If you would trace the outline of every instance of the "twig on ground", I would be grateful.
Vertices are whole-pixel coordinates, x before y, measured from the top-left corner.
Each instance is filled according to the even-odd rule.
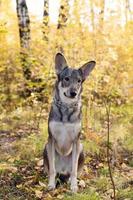
[[[111,102],[104,101],[105,109],[106,107],[107,122],[107,161],[109,172],[110,177],[113,189],[113,191],[114,197],[113,195],[114,200],[116,200],[116,192],[115,185],[113,177],[112,172],[110,161],[110,155],[109,151],[110,147],[109,148],[110,138],[110,114],[111,106]]]

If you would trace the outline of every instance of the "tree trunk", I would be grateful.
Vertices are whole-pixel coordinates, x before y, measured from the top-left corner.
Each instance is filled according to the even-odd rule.
[[[79,0],[75,0],[73,4],[73,12],[74,18],[74,22],[76,25],[80,25],[80,19],[81,15],[80,17],[81,12],[80,14],[81,9],[81,5],[82,1],[80,3]]]
[[[27,9],[26,1],[24,0],[16,0],[17,6],[17,14],[19,26],[19,30],[20,42],[21,47],[24,48],[28,49],[30,46],[30,20],[28,12],[28,7]]]
[[[20,46],[21,48],[21,61],[23,69],[24,76],[28,81],[31,77],[30,64],[28,61],[28,56],[30,45],[30,38],[31,40],[30,33],[30,20],[28,12],[28,7],[27,9],[26,1],[24,0],[16,0],[16,6],[17,4],[16,10],[17,8],[17,13],[19,29]]]
[[[48,32],[49,26],[48,28],[49,24],[49,0],[44,0],[44,5],[43,20],[43,39],[46,41],[48,41]]]
[[[57,29],[61,29],[66,26],[67,20],[68,22],[69,10],[69,5],[68,0],[61,0],[61,3],[59,11],[59,15]]]
[[[104,22],[104,16],[105,4],[105,0],[100,0],[100,7],[99,20],[99,30],[103,31],[101,30],[103,30]]]
[[[130,6],[130,2],[131,1],[127,0],[125,2],[125,15],[126,23],[130,20],[132,20],[132,12]]]
[[[59,41],[63,40],[61,41],[65,41],[65,30],[64,28],[66,27],[68,19],[69,13],[69,0],[61,0],[60,9],[59,7],[59,12],[58,21],[57,28],[59,32],[58,31],[58,36],[62,39]],[[64,54],[64,50],[62,44],[63,43],[59,44],[59,43],[55,46],[59,49],[57,50]]]
[[[95,20],[94,9],[94,4],[93,0],[90,0],[90,6],[91,18],[91,22],[93,33],[95,30],[95,25],[94,18]]]
[[[95,6],[95,1],[91,0],[90,1],[90,17],[92,29],[92,34],[93,48],[93,55],[95,58],[96,60],[97,56],[97,38],[96,34],[97,26],[95,23],[95,10],[94,9],[96,5]]]

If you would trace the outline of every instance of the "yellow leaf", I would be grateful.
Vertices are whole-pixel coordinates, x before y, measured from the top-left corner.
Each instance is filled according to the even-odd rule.
[[[60,194],[56,197],[59,199],[63,199],[64,197],[64,195],[60,195]]]
[[[79,185],[81,188],[85,188],[85,181],[84,180],[80,180],[79,183]]]
[[[39,185],[43,187],[47,187],[46,186],[43,182],[39,181]]]
[[[39,190],[35,190],[35,193],[36,197],[41,198],[43,194],[43,192]]]
[[[24,185],[20,184],[15,187],[19,188],[23,188],[21,187]]]
[[[42,159],[37,162],[37,166],[41,167],[42,165],[43,167],[43,159]]]

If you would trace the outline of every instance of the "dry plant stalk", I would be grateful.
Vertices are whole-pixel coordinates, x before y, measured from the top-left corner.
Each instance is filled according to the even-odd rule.
[[[107,122],[107,161],[108,167],[110,178],[112,184],[113,190],[113,199],[116,200],[116,192],[115,185],[112,173],[111,165],[110,160],[109,146],[110,140],[110,114],[111,106],[111,102],[107,103],[109,102],[104,101],[105,109],[106,107]]]

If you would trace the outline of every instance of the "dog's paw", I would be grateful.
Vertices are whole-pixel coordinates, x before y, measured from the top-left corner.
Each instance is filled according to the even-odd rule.
[[[54,184],[49,184],[48,186],[48,190],[54,190],[55,188],[55,184],[53,183]]]
[[[76,183],[75,185],[71,185],[71,190],[74,194],[75,193],[78,191],[78,187]]]
[[[77,178],[75,176],[71,176],[71,184],[70,188],[73,193],[76,193],[78,191]]]

